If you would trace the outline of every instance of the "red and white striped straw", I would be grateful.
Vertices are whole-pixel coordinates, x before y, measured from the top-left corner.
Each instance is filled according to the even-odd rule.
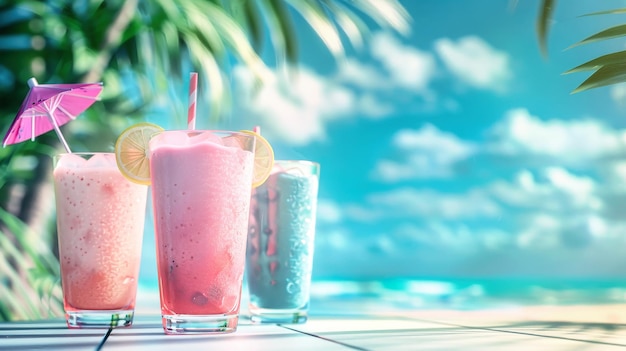
[[[197,86],[198,76],[197,72],[190,72],[189,95],[188,118],[188,130],[195,130],[196,115],[197,95]]]

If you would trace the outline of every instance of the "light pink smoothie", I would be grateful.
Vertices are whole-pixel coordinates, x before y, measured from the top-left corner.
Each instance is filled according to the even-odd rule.
[[[231,137],[221,138],[211,132],[198,133],[190,138],[182,131],[168,131],[154,137],[150,144],[150,159],[161,307],[163,315],[177,315],[181,314],[198,315],[235,314],[239,311],[241,288],[244,269],[247,230],[253,167],[253,153],[236,146],[237,141]]]
[[[59,156],[54,171],[59,249],[62,285],[66,312],[85,310],[130,310],[134,309],[144,227],[147,186],[139,185],[130,182],[122,176],[117,167],[114,154],[100,153],[87,160],[77,154],[67,154]]]

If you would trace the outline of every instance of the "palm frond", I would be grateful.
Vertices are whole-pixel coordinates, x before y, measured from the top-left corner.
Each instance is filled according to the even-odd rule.
[[[537,20],[536,27],[538,38],[539,45],[541,53],[545,56],[548,54],[547,39],[550,26],[550,22],[552,21],[553,12],[556,4],[556,0],[542,0],[540,7],[540,12]]]
[[[600,15],[615,14],[621,14],[626,13],[626,8],[618,8],[620,9],[616,9],[601,11],[595,12],[582,15],[581,17],[592,16]]]
[[[45,244],[38,240],[29,240],[29,229],[13,215],[0,208],[0,222],[5,229],[0,230],[0,270],[2,279],[0,283],[0,292],[3,297],[0,301],[0,312],[0,319],[5,313],[8,320],[39,319],[62,316],[62,301],[60,285],[58,260]]]
[[[294,16],[299,15],[322,40],[331,53],[338,58],[343,56],[345,51],[342,35],[343,33],[352,45],[358,48],[362,45],[363,36],[367,34],[369,29],[361,17],[369,18],[382,27],[391,29],[405,35],[410,32],[410,15],[397,0],[357,0],[353,1],[341,0],[334,1],[328,0],[261,0],[261,6],[267,23],[278,62],[294,62],[298,59],[294,26]]]
[[[341,3],[329,2],[327,5],[329,10],[339,26],[343,31],[353,46],[359,49],[362,47],[363,41],[363,36],[369,33],[369,29],[360,17],[350,8]]]
[[[619,63],[602,66],[575,89],[572,94],[595,88],[616,84],[626,82],[626,62]]]
[[[293,63],[297,61],[298,57],[298,48],[295,33],[295,27],[287,6],[284,0],[260,0],[262,11],[266,18],[267,23],[277,62],[280,65],[286,62]]]
[[[221,75],[230,68],[232,56],[236,58],[253,71],[258,79],[264,79],[268,74],[267,68],[251,44],[246,34],[235,18],[220,5],[207,1],[200,2],[159,0],[139,7],[152,19],[146,24],[154,36],[153,40],[145,40],[140,44],[148,47],[148,51],[155,54],[150,59],[159,69],[155,70],[155,80],[164,82],[174,77],[180,81],[184,77],[183,72],[189,69],[183,62],[190,62],[193,70],[198,71],[201,84],[201,94],[206,94],[211,107],[211,118],[218,119],[229,100],[227,82]],[[140,65],[142,62],[133,62],[133,65]],[[131,44],[140,45],[136,40]]]
[[[621,37],[626,35],[626,24],[623,24],[606,29],[588,37],[572,45],[567,49],[581,45],[600,41],[610,39]]]
[[[567,74],[585,71],[595,71],[575,89],[572,92],[572,94],[600,87],[626,82],[626,51],[620,51],[603,55],[588,61],[569,70],[563,73]],[[540,13],[537,23],[537,29],[539,45],[543,54],[547,55],[547,48],[546,41],[549,26],[556,1],[554,0],[542,0],[540,7]],[[568,49],[582,45],[626,36],[626,24],[621,24],[609,28],[596,33],[570,46]],[[582,16],[592,16],[612,14],[621,14],[626,13],[626,8],[620,8],[594,12]]]
[[[262,16],[260,12],[261,8],[255,1],[242,1],[238,2],[234,1],[230,3],[229,12],[241,27],[244,31],[248,33],[249,40],[257,52],[261,51],[264,41],[265,34],[263,25],[264,25]]]
[[[411,17],[403,6],[396,0],[359,0],[355,1],[346,1],[357,9],[363,12],[365,16],[371,18],[380,26],[384,28],[389,28],[402,34],[405,35],[409,34],[411,30]]]
[[[289,4],[306,20],[311,27],[320,37],[326,46],[334,56],[339,57],[343,56],[344,51],[338,28],[330,17],[328,13],[318,0],[288,0]]]
[[[622,51],[605,55],[604,55],[586,62],[563,73],[566,74],[574,73],[583,71],[596,70],[604,66],[617,64],[626,62],[626,51]]]

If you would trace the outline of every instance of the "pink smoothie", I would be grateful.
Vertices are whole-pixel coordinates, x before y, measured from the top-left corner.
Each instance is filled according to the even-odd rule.
[[[102,153],[91,157],[88,161],[76,154],[61,155],[54,170],[59,250],[61,269],[61,277],[66,312],[81,310],[130,310],[134,309],[139,270],[146,207],[147,186],[138,185],[130,182],[122,176],[117,167],[114,154]]]
[[[182,314],[205,315],[238,313],[245,259],[246,239],[253,167],[253,153],[240,148],[222,145],[229,142],[207,131],[189,139],[185,132],[167,131],[153,138],[150,144],[150,158],[159,280],[162,314],[167,315]]]

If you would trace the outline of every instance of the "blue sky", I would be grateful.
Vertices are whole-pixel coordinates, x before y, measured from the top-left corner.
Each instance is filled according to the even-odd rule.
[[[569,93],[588,76],[584,73],[563,75],[564,71],[602,54],[624,49],[624,43],[618,40],[564,50],[572,44],[619,21],[620,17],[578,17],[584,13],[626,6],[625,1],[593,1],[559,2],[550,36],[548,58],[541,57],[534,29],[539,1],[409,0],[403,2],[412,17],[412,31],[406,37],[374,26],[361,49],[349,47],[347,57],[334,59],[302,21],[297,27],[301,37],[298,79],[287,80],[279,71],[256,95],[251,94],[250,76],[242,67],[234,66],[231,75],[235,103],[230,118],[213,127],[247,129],[260,124],[264,135],[275,146],[277,158],[302,158],[321,162],[321,173],[314,278],[441,277],[489,276],[552,277],[624,276],[626,272],[626,169],[626,86],[618,85],[573,95]],[[199,103],[199,115],[207,107]]]

